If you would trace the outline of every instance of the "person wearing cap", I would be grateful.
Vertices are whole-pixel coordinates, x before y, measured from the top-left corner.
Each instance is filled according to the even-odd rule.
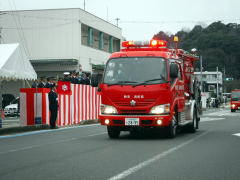
[[[63,73],[64,75],[63,81],[71,81],[70,74],[70,72],[65,72]]]
[[[58,96],[56,92],[56,85],[54,84],[50,87],[51,89],[51,90],[48,94],[49,103],[50,117],[50,128],[52,129],[56,128],[56,122],[58,111]]]

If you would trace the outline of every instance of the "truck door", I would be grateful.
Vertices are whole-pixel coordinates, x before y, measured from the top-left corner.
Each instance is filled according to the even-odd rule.
[[[171,84],[173,85],[171,85],[173,97],[173,101],[177,104],[178,108],[178,111],[181,112],[184,110],[185,97],[184,96],[184,85],[183,74],[182,69],[180,63],[177,63],[176,61],[171,63],[172,64],[173,64],[177,65],[178,69],[178,74],[176,78],[177,79],[171,79]]]
[[[177,92],[179,101],[178,103],[178,107],[180,112],[182,112],[184,109],[185,103],[184,88],[185,88],[184,86],[183,71],[181,65],[182,64],[178,64],[179,69],[178,76],[177,88],[178,94]]]

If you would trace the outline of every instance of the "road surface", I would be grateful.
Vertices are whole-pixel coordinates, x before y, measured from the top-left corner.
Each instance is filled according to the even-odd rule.
[[[66,128],[54,130],[44,130],[0,137],[0,180],[7,180],[31,179],[38,180],[78,180],[125,179],[145,180],[150,179],[173,180],[240,180],[240,133],[240,112],[231,113],[229,109],[210,109],[203,115],[199,130],[195,134],[187,133],[181,133],[174,139],[169,139],[162,137],[154,137],[146,135],[131,136],[126,132],[121,134],[120,138],[116,140],[109,139],[106,132],[106,128],[97,124],[70,128]]]

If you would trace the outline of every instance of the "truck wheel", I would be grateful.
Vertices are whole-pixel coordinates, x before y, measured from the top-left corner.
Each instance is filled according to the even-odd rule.
[[[167,137],[170,138],[174,138],[176,136],[177,132],[177,121],[175,116],[174,115],[170,125],[168,126],[166,130],[167,130],[166,134],[167,132]]]
[[[193,114],[193,120],[191,124],[189,126],[189,132],[194,133],[196,132],[196,129],[198,129],[198,122],[199,124],[197,117],[197,111],[195,107]]]
[[[236,110],[235,109],[231,109],[231,112],[235,112]]]
[[[109,138],[114,139],[115,139],[119,138],[120,132],[119,128],[117,127],[111,126],[107,126],[107,129]]]

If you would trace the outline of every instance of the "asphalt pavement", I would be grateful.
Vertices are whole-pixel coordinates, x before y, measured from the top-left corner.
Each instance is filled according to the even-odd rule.
[[[106,131],[106,127],[96,124],[74,127],[63,128],[54,130],[47,130],[37,131],[5,136],[0,136],[0,180],[7,180],[23,179],[46,180],[54,179],[63,180],[80,180],[91,179],[95,180],[108,179],[138,179],[185,180],[236,180],[240,179],[240,133],[240,112],[231,113],[229,109],[220,108],[218,109],[211,109],[204,113],[203,117],[201,118],[200,129],[194,134],[183,132],[179,133],[175,139],[170,139],[160,136],[155,136],[147,134],[142,134],[138,136],[132,136],[126,132],[122,133],[119,139],[115,140],[109,139]]]

